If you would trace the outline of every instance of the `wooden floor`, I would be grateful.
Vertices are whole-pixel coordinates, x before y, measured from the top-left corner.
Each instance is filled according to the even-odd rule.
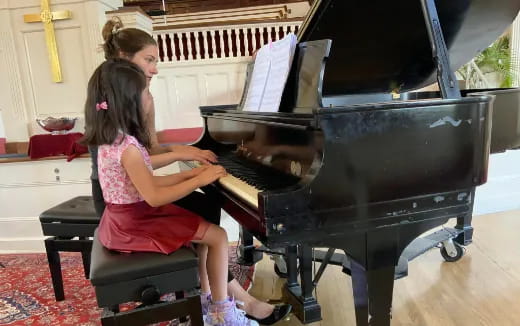
[[[479,325],[502,326],[520,326],[520,210],[500,213],[478,216],[473,219],[474,232],[473,243],[469,245],[463,258],[455,263],[445,263],[438,249],[433,249],[409,263],[409,277],[395,281],[394,288],[392,326],[474,326]],[[342,273],[340,267],[329,266],[320,281],[317,291],[318,300],[321,305],[323,321],[308,325],[339,326],[355,325],[351,283],[350,278]],[[283,281],[274,274],[272,261],[265,257],[257,266],[251,294],[264,300],[280,298]],[[289,319],[276,325],[301,325],[298,319],[292,315]]]

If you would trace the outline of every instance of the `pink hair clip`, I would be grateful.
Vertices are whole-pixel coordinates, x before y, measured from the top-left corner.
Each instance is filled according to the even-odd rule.
[[[109,109],[108,108],[107,102],[106,101],[102,101],[104,102],[98,103],[96,105],[96,111],[105,110]]]

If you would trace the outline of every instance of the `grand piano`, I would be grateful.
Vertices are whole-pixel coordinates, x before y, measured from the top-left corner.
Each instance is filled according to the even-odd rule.
[[[296,315],[305,323],[321,319],[320,306],[312,294],[314,283],[311,272],[312,248],[320,247],[341,249],[348,258],[349,266],[345,270],[351,275],[357,325],[390,325],[393,287],[396,267],[405,248],[421,234],[456,217],[462,245],[471,241],[471,219],[475,188],[486,182],[489,153],[517,148],[520,144],[519,128],[520,94],[519,89],[460,90],[453,72],[499,37],[512,22],[520,10],[520,0],[404,0],[398,1],[316,0],[297,35],[299,44],[278,113],[244,112],[240,104],[200,108],[204,123],[204,133],[195,146],[214,151],[230,174],[212,186],[225,198],[224,209],[239,222],[246,233],[251,234],[269,248],[284,248],[289,276],[284,289],[284,298],[293,304]],[[440,92],[417,93],[413,91],[436,82]],[[492,124],[492,120],[501,121],[499,126]]]

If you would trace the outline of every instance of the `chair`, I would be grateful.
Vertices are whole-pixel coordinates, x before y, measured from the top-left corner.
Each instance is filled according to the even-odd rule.
[[[89,278],[90,262],[90,253],[92,246],[92,240],[89,238],[94,236],[94,231],[97,227],[101,218],[96,214],[92,198],[91,196],[79,196],[64,202],[41,213],[39,218],[45,238],[45,245],[56,301],[64,300],[64,292],[59,251],[72,252],[81,252],[82,256],[85,277]]]
[[[203,326],[201,305],[199,291],[198,259],[193,251],[187,248],[182,248],[169,255],[154,253],[135,253],[127,254],[111,251],[103,247],[95,234],[94,238],[91,257],[90,279],[95,289],[98,306],[104,308],[101,318],[102,326],[124,325],[129,326],[138,326],[170,320],[181,317],[190,316],[191,326]],[[119,304],[136,301],[142,302],[141,305],[131,310],[120,312]],[[176,295],[176,300],[169,302],[160,301],[160,297],[165,294],[174,292],[179,295],[184,292],[188,293],[186,297]]]

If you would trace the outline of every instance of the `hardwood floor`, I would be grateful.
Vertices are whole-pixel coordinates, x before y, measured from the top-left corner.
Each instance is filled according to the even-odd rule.
[[[412,261],[409,265],[409,277],[395,281],[394,288],[392,326],[474,326],[478,325],[501,326],[520,326],[520,210],[478,216],[473,219],[474,232],[473,243],[466,248],[466,253],[462,259],[454,263],[445,262],[437,249],[433,249]],[[321,305],[323,321],[308,325],[338,326],[355,325],[351,283],[349,277],[341,272],[341,267],[329,266],[320,281],[317,291],[318,300]],[[278,278],[273,270],[273,263],[267,256],[257,266],[253,287],[249,293],[264,300],[280,298],[283,280]],[[294,315],[277,325],[302,325]]]

